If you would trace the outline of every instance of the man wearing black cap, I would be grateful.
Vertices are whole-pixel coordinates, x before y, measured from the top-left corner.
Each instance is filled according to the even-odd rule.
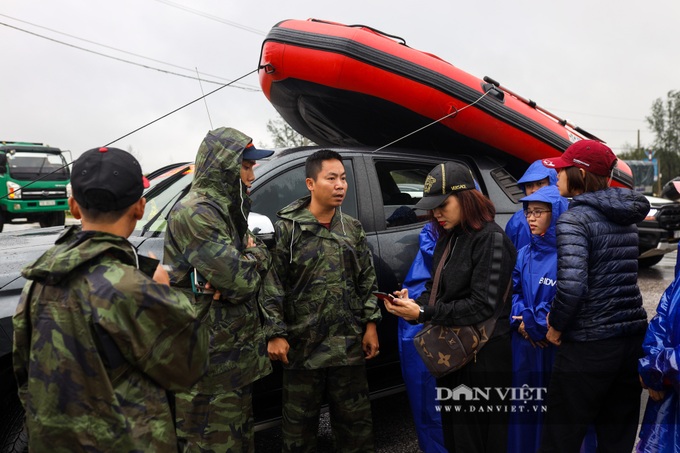
[[[170,273],[172,285],[183,289],[187,295],[192,296],[198,313],[207,313],[211,334],[209,371],[188,393],[177,394],[178,436],[187,439],[189,451],[254,451],[252,400],[252,382],[272,372],[261,325],[256,297],[270,266],[270,257],[265,245],[248,230],[247,216],[250,210],[249,188],[254,180],[253,167],[256,160],[270,156],[273,152],[254,148],[251,138],[237,130],[223,127],[209,132],[199,147],[195,163],[195,176],[189,193],[174,206],[169,216],[165,242],[164,262],[172,266]],[[216,292],[212,294],[191,289],[200,274]]]
[[[144,212],[143,190],[148,184],[135,157],[114,147],[88,150],[74,163],[71,181],[73,192],[68,204],[74,217],[81,220],[82,226],[71,226],[56,240],[57,244],[21,272],[27,281],[14,318],[14,369],[24,407],[31,451],[174,451],[177,445],[169,392],[188,389],[205,372],[207,365],[208,332],[197,319],[190,301],[185,295],[168,287],[169,277],[156,260],[138,255],[127,239]]]

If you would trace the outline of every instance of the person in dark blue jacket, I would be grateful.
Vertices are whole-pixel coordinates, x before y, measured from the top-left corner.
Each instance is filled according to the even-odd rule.
[[[636,223],[644,219],[651,206],[644,196],[628,189],[609,187],[617,158],[607,146],[595,140],[583,140],[573,144],[558,158],[543,159],[546,166],[558,169],[558,185],[561,195],[573,197],[568,210],[561,215],[557,222],[558,270],[557,291],[550,310],[546,338],[558,348],[547,393],[547,411],[544,419],[541,452],[578,452],[589,424],[595,424],[599,451],[624,452],[632,450],[638,425],[641,389],[638,376],[637,361],[642,355],[642,342],[647,326],[647,319],[637,281],[638,233]]]
[[[541,159],[531,164],[517,183],[527,196],[532,194],[543,187],[556,184],[557,180],[557,174],[555,170],[544,166]],[[505,230],[507,235],[513,243],[518,251],[530,242],[531,233],[524,215],[524,210],[519,210],[510,218],[506,225]]]
[[[524,220],[531,232],[530,243],[519,250],[513,274],[513,294],[511,316],[512,342],[513,388],[527,386],[532,389],[545,389],[548,384],[556,347],[549,343],[545,338],[547,330],[546,318],[556,291],[557,275],[557,255],[556,222],[558,218],[568,207],[568,201],[560,195],[559,190],[554,184],[542,188],[522,199],[524,210],[520,212],[525,216]],[[525,403],[517,402],[517,412],[511,412],[508,447],[509,452],[535,452],[539,447],[543,415],[541,410],[542,402],[532,400]]]
[[[418,438],[419,446],[423,453],[446,453],[443,436],[441,417],[440,413],[436,410],[436,380],[428,370],[419,355],[413,343],[414,336],[422,329],[422,324],[413,324],[399,317],[398,322],[400,363]],[[426,283],[431,279],[432,262],[435,246],[438,238],[443,229],[433,220],[425,225],[419,234],[419,250],[406,276],[402,287],[408,290],[410,296],[416,298],[425,290]]]
[[[639,360],[638,368],[642,385],[649,390],[649,397],[639,435],[639,442],[635,451],[646,453],[667,453],[676,452],[680,446],[680,279],[676,278],[663,294],[658,305],[656,316],[651,320],[643,343],[644,357]]]

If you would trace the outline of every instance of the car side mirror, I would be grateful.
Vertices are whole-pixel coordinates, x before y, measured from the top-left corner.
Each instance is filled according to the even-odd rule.
[[[270,219],[266,216],[255,212],[251,212],[248,217],[248,226],[251,232],[253,232],[255,235],[272,234],[274,233],[274,228],[273,224]]]
[[[255,212],[251,212],[248,217],[248,224],[249,230],[265,243],[270,250],[274,244],[274,227],[272,221],[266,216]]]
[[[3,152],[4,153],[0,153],[0,174],[4,174],[6,170],[7,161],[7,157],[5,153]]]

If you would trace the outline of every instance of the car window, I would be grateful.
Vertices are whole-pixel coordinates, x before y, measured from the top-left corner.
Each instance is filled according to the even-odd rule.
[[[278,220],[276,213],[281,209],[297,199],[309,194],[305,181],[305,166],[301,165],[291,168],[265,181],[251,193],[252,204],[251,211],[266,216],[274,223]],[[353,167],[350,159],[343,160],[346,172],[348,185],[347,193],[342,206],[342,211],[357,219],[357,206]]]
[[[425,179],[434,166],[432,163],[422,163],[382,160],[375,163],[383,201],[385,219],[387,228],[417,223],[428,218],[428,211],[416,209],[415,205],[422,197]]]
[[[137,229],[144,229],[144,232],[161,233],[165,231],[167,224],[166,219],[170,210],[178,200],[184,194],[184,189],[191,185],[194,175],[192,171],[188,171],[166,188],[162,188],[158,185],[161,190],[150,189],[145,195],[147,200],[144,214],[141,220],[137,224]]]

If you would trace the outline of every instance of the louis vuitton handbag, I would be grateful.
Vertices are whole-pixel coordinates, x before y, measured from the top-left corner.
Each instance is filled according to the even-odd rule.
[[[428,322],[424,323],[423,328],[414,338],[414,345],[421,358],[431,374],[436,378],[440,378],[463,367],[471,361],[476,359],[476,355],[487,342],[493,333],[497,320],[500,315],[511,286],[510,282],[501,303],[497,304],[494,314],[486,320],[476,324],[463,326],[447,326],[435,324]],[[436,270],[433,282],[433,286],[428,305],[433,306],[436,300],[442,268],[452,250],[451,244],[447,244],[447,248]]]

